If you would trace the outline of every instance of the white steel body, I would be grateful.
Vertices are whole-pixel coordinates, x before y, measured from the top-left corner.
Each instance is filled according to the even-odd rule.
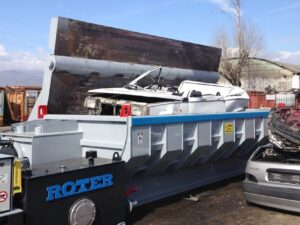
[[[247,173],[253,176],[257,179],[257,182],[253,182],[248,180],[245,180],[243,185],[247,187],[248,186],[255,186],[255,189],[251,190],[251,192],[244,188],[244,193],[247,201],[256,204],[275,208],[297,212],[300,212],[300,201],[296,199],[291,199],[291,197],[300,195],[300,188],[299,184],[294,184],[286,182],[276,182],[268,180],[268,169],[277,169],[283,171],[291,171],[300,173],[300,167],[299,163],[290,164],[272,161],[254,161],[253,158],[258,151],[255,151],[249,160],[246,167],[246,173]],[[283,196],[281,197],[276,196],[276,192],[280,192]],[[260,189],[264,189],[265,194],[258,193]],[[289,198],[285,198],[284,196],[290,196]]]
[[[247,154],[251,153],[253,146],[267,136],[267,111],[255,112],[250,112],[194,115],[162,116],[149,116],[121,118],[116,116],[90,116],[68,115],[47,115],[44,120],[39,120],[13,125],[14,132],[3,133],[3,140],[13,140],[19,157],[28,157],[31,163],[36,164],[65,159],[84,156],[87,150],[96,150],[99,157],[111,159],[116,151],[128,165],[131,176],[142,171],[149,173],[161,173],[169,168],[178,169],[204,163],[209,161],[230,158],[232,154]],[[238,148],[244,144],[248,145],[244,149]]]
[[[210,113],[243,111],[248,105],[249,96],[244,89],[237,87],[191,81],[183,81],[177,91],[182,95],[174,95],[173,93],[166,90],[156,90],[139,87],[135,90],[124,88],[105,88],[90,90],[89,93],[96,94],[109,94],[114,95],[116,99],[123,99],[119,95],[132,96],[139,96],[147,98],[166,99],[171,100],[167,102],[148,103],[147,105],[149,109],[149,115],[161,115],[184,114]],[[194,90],[202,93],[203,97],[192,97],[188,95]],[[188,99],[185,102],[184,99]]]

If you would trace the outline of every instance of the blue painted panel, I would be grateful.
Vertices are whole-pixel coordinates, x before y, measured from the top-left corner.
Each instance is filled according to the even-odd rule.
[[[269,113],[269,111],[255,111],[251,112],[247,111],[248,112],[226,113],[211,114],[193,115],[178,115],[156,116],[142,116],[132,117],[132,126],[140,126],[151,125],[168,124],[180,123],[193,122],[204,121],[221,120],[240,119],[251,118],[268,117]]]

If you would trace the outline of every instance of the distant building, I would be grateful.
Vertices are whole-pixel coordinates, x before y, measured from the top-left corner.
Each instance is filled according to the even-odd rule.
[[[291,89],[292,83],[292,77],[296,74],[300,75],[300,65],[295,65],[273,61],[265,59],[255,58],[250,58],[248,64],[243,70],[241,79],[242,87],[247,90],[264,91],[266,87],[270,86],[278,91],[286,91]],[[224,84],[230,84],[224,77],[220,76],[219,84]],[[222,73],[222,63],[221,61],[219,72]],[[237,62],[236,58],[231,59],[233,63]]]

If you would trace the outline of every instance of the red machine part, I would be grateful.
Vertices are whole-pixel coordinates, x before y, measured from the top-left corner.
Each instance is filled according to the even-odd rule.
[[[120,115],[120,117],[127,117],[132,115],[132,109],[131,104],[127,103],[125,104],[123,104],[121,108]]]
[[[40,119],[44,118],[44,116],[48,114],[48,106],[46,105],[39,105],[38,108],[38,116],[37,114],[38,119]]]

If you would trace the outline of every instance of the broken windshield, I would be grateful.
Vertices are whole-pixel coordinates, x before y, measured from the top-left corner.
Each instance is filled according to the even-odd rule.
[[[135,79],[129,83],[124,86],[125,88],[130,89],[137,89],[146,88],[150,88],[153,86],[161,86],[162,84],[160,76],[161,75],[162,67],[160,66],[154,69],[147,71],[140,75]]]

